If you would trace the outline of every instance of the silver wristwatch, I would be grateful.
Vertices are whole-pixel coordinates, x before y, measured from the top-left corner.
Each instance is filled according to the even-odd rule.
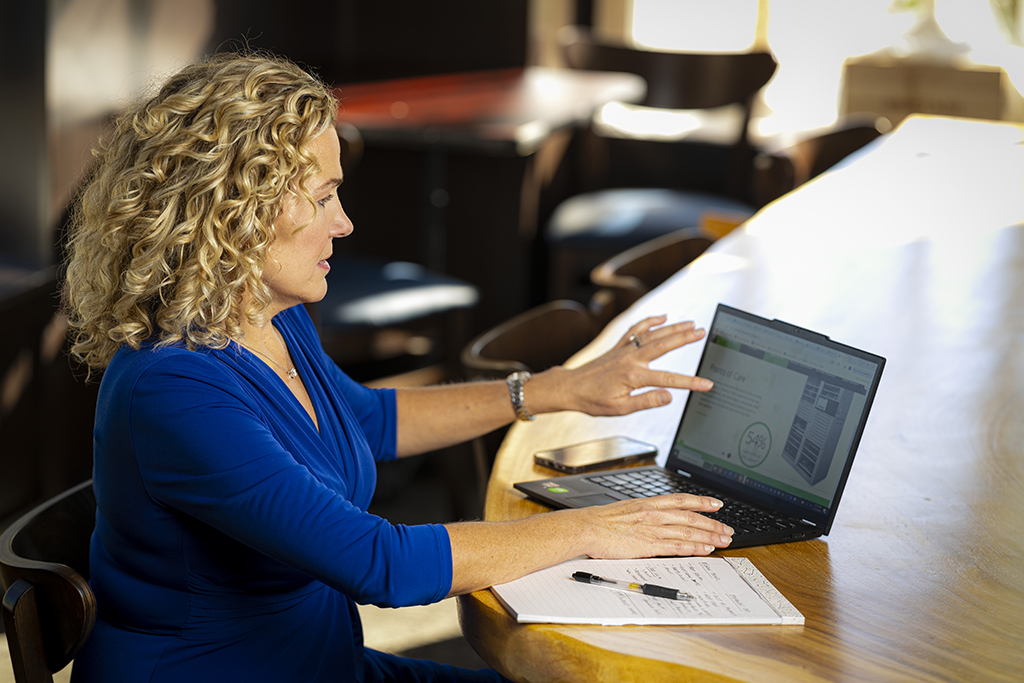
[[[530,372],[522,371],[512,373],[507,378],[507,382],[512,404],[518,420],[525,421],[531,421],[535,419],[526,409],[524,405],[524,386],[526,382],[530,380],[532,376]]]

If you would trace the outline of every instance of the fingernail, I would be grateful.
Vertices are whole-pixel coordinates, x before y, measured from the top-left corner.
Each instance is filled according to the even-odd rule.
[[[704,378],[700,378],[699,383],[700,387],[704,389],[709,389],[713,388],[714,384],[712,381]]]
[[[710,545],[706,545],[704,546],[705,552],[709,553],[714,551],[716,549],[714,546]]]
[[[731,543],[731,537],[722,535],[724,536],[720,536],[721,543],[725,544],[727,545]]]

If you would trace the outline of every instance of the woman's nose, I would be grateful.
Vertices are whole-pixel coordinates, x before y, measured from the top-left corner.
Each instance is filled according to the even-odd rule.
[[[336,201],[336,215],[332,216],[331,227],[331,237],[346,237],[354,231],[354,226],[341,205],[340,201]]]

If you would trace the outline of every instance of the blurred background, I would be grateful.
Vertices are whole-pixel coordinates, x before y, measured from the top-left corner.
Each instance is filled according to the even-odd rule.
[[[128,103],[153,91],[167,75],[198,57],[220,51],[261,48],[291,58],[339,88],[344,123],[350,94],[391,79],[568,67],[560,38],[567,26],[581,27],[603,40],[648,51],[714,53],[771,52],[779,66],[753,102],[747,135],[754,151],[775,149],[856,115],[871,116],[883,132],[912,112],[1024,121],[1024,13],[1019,0],[842,0],[369,0],[4,0],[0,17],[0,151],[0,342],[0,529],[29,507],[91,475],[91,427],[96,388],[67,357],[56,299],[65,213],[103,129]],[[584,289],[555,292],[547,225],[562,202],[595,186],[592,158],[595,129],[608,139],[682,144],[604,145],[601,186],[717,190],[708,179],[727,153],[693,135],[708,123],[692,112],[641,107],[634,102],[608,101],[570,117],[559,130],[533,131],[510,152],[452,146],[439,163],[428,127],[412,145],[353,127],[341,197],[357,231],[335,249],[345,258],[411,264],[473,293],[453,306],[464,310],[458,326],[446,326],[445,352],[420,332],[374,336],[376,347],[391,345],[445,367],[424,382],[460,379],[453,358],[471,336],[558,296],[587,302],[592,293]],[[446,521],[480,514],[479,482],[458,472],[479,465],[479,452],[444,468],[424,459],[408,470],[383,474],[375,510],[400,522]],[[352,362],[351,373],[362,381],[402,375],[427,365],[386,367]],[[444,241],[424,247],[425,224],[444,221]],[[388,111],[396,121],[409,116],[409,105],[393,97]],[[732,197],[757,209],[765,199],[743,189]],[[322,322],[326,340],[331,330],[328,310]],[[409,495],[409,482],[425,484]]]
[[[486,89],[456,105],[437,99],[454,117],[459,107],[485,111],[472,145],[448,142],[443,156],[435,153],[442,126],[422,125],[412,140],[369,130],[346,141],[346,181],[341,194],[356,233],[335,248],[356,264],[398,262],[414,283],[418,267],[463,299],[445,305],[462,310],[458,325],[444,322],[443,334],[373,329],[374,357],[393,347],[420,364],[387,366],[351,358],[342,350],[355,348],[349,328],[322,319],[325,342],[334,341],[338,359],[361,382],[400,375],[409,368],[442,367],[436,374],[419,376],[418,384],[461,378],[458,351],[471,337],[549,299],[573,298],[586,303],[593,292],[568,277],[556,292],[549,228],[553,214],[564,201],[596,186],[724,190],[714,171],[724,167],[728,146],[705,143],[701,130],[715,127],[694,113],[598,99],[552,123],[543,114],[566,108],[565,85],[552,76],[566,71],[565,27],[584,29],[597,39],[652,52],[743,53],[769,51],[778,64],[753,101],[747,136],[754,150],[775,149],[812,131],[827,130],[852,115],[876,116],[880,129],[897,125],[909,112],[1024,120],[1024,14],[1019,0],[6,0],[0,22],[0,528],[21,510],[89,476],[91,420],[96,384],[86,382],[63,348],[61,318],[54,314],[65,213],[103,129],[129,102],[152,92],[176,68],[217,50],[262,49],[289,57],[337,86],[342,102],[341,121],[372,122],[361,102],[383,100],[389,130],[414,119],[402,95],[409,86],[377,96],[365,88],[396,79],[484,73],[481,83],[532,70],[530,111],[509,92]],[[514,147],[487,147],[491,130],[511,120]],[[431,512],[446,518],[479,511],[479,498]],[[450,81],[427,81],[416,98],[443,98]],[[743,187],[730,197],[755,211],[764,200]],[[430,221],[442,222],[441,245],[429,245]],[[600,165],[592,149],[602,136]]]

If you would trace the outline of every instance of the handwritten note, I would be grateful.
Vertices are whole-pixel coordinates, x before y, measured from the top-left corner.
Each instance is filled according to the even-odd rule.
[[[671,625],[750,624],[804,624],[804,616],[745,558],[700,558],[692,557],[633,560],[612,560],[574,559],[491,589],[506,608],[521,623],[601,624],[606,625],[651,624]],[[693,595],[694,600],[673,600],[574,581],[571,576],[576,570],[616,579],[655,584],[680,589]]]

